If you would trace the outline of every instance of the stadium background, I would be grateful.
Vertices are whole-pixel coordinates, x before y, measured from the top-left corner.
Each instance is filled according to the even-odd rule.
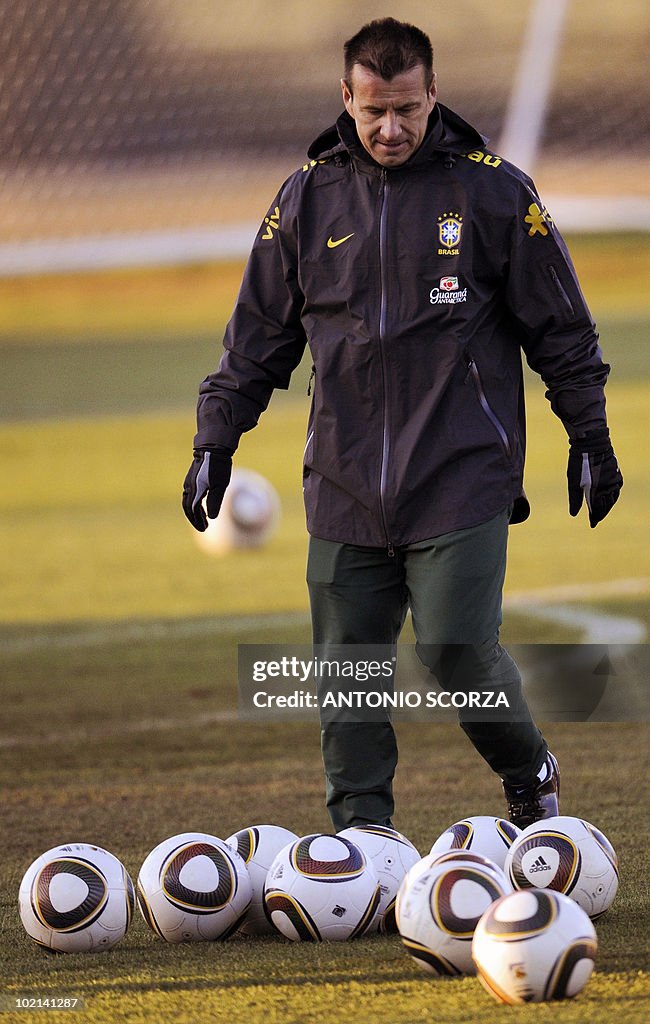
[[[354,998],[369,1020],[419,1021],[431,997],[397,947],[389,946],[389,970],[374,946],[314,953],[266,943],[252,952],[236,941],[215,960],[203,950],[160,950],[139,927],[107,961],[53,966],[30,949],[16,921],[15,894],[22,871],[39,852],[72,836],[99,842],[123,857],[133,874],[149,848],[163,836],[192,827],[225,835],[254,820],[274,820],[302,832],[325,828],[317,734],[311,726],[273,724],[263,729],[235,721],[237,643],[307,640],[304,525],[299,483],[308,402],[304,367],[287,395],[277,394],[259,429],[244,439],[237,462],[265,473],[282,495],[283,519],[277,535],[264,551],[209,559],[197,547],[180,510],[180,487],[189,462],[197,382],[216,365],[223,328],[236,294],[247,241],[285,175],[303,162],[306,144],[339,113],[340,44],[368,18],[389,14],[415,21],[432,34],[441,99],[489,135],[497,152],[530,7],[510,0],[427,3],[229,4],[196,0],[0,0],[0,450],[3,563],[0,575],[3,776],[7,831],[14,843],[2,869],[2,930],[16,948],[5,979],[9,991],[71,991],[76,983],[93,998],[91,1020],[126,1019],[196,1019],[216,979],[226,987],[209,1007],[214,1019],[331,1020]],[[529,379],[529,453],[527,481],[534,516],[512,533],[504,637],[511,642],[644,639],[649,617],[646,529],[648,367],[647,362],[650,166],[647,130],[647,6],[640,0],[571,0],[538,157],[530,170],[570,245],[613,371],[607,391],[612,431],[627,483],[620,504],[596,532],[566,514],[565,434],[546,406],[540,381]],[[634,1021],[647,991],[648,922],[636,883],[647,876],[647,856],[635,823],[648,810],[645,725],[552,725],[552,743],[566,765],[567,809],[605,828],[625,856],[627,887],[601,927],[601,973],[583,997],[595,1022],[622,1011]],[[399,825],[424,850],[451,819],[502,805],[498,793],[452,726],[403,726]],[[501,1019],[469,980],[435,993],[439,1021],[456,1019],[461,999],[473,1021]],[[307,980],[316,960],[324,983],[317,991]],[[583,1021],[579,1002],[562,1019]],[[445,783],[431,796],[431,775]]]

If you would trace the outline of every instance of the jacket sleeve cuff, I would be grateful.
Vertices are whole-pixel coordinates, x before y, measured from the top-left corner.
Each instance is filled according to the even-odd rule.
[[[234,453],[238,446],[241,435],[240,431],[233,427],[229,427],[223,423],[218,426],[212,425],[199,430],[194,437],[193,448],[209,448],[217,446],[225,448]]]
[[[607,422],[604,391],[602,386],[593,386],[588,388],[562,389],[554,392],[549,389],[546,393],[553,411],[562,422],[569,439],[572,443],[589,433],[607,430]]]

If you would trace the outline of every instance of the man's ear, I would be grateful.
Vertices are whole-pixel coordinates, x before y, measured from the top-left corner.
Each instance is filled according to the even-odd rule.
[[[437,74],[433,72],[431,85],[429,91],[429,96],[431,104],[431,111],[435,105],[437,98]]]
[[[341,83],[342,95],[344,105],[347,112],[352,116],[352,94],[350,89],[345,79],[341,79]]]

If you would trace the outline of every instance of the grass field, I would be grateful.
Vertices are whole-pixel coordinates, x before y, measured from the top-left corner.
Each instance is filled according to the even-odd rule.
[[[328,830],[315,723],[249,723],[236,717],[236,649],[239,642],[303,642],[308,640],[304,570],[306,544],[298,479],[308,405],[303,368],[289,393],[276,395],[260,429],[245,438],[237,460],[271,478],[283,499],[283,520],[275,539],[261,552],[206,559],[179,509],[180,488],[190,455],[196,382],[216,363],[220,329],[233,301],[240,268],[234,267],[0,283],[0,379],[3,561],[0,571],[0,671],[3,681],[1,747],[5,854],[0,871],[1,992],[26,996],[77,994],[87,1000],[83,1020],[163,1022],[199,1020],[331,1024],[347,1014],[372,1024],[553,1021],[608,1024],[616,1015],[635,1023],[647,1020],[648,978],[647,726],[642,723],[548,724],[545,731],[563,766],[564,812],[580,814],[606,830],[622,858],[622,883],[618,899],[599,925],[598,972],[575,1004],[499,1009],[473,979],[440,982],[425,978],[394,939],[369,938],[350,945],[296,946],[278,938],[178,947],[163,945],[137,920],[123,943],[105,956],[47,957],[29,943],[17,918],[16,897],[21,874],[38,853],[65,840],[97,842],[120,856],[134,876],[150,847],[175,832],[198,828],[224,836],[247,824],[271,820],[300,832]],[[648,246],[641,238],[575,240],[573,251],[614,372],[607,390],[612,432],[627,483],[613,515],[595,531],[566,513],[564,432],[549,412],[540,383],[530,380],[528,490],[535,509],[529,523],[512,531],[507,593],[577,584],[597,587],[581,604],[650,623],[646,523],[648,468],[644,456],[649,391],[646,355]],[[447,823],[464,815],[504,809],[498,783],[485,771],[454,724],[401,723],[396,823],[424,852]],[[518,612],[507,615],[503,639],[513,642],[578,640],[573,629]],[[4,1015],[2,1019],[57,1021],[50,1013]],[[640,584],[632,597],[616,584],[630,579]],[[608,597],[593,596],[603,583],[613,585]]]
[[[564,767],[565,809],[605,826],[621,857],[623,884],[615,904],[598,926],[600,947],[598,972],[579,1000],[559,1011],[548,1008],[499,1009],[473,979],[440,982],[424,977],[395,939],[369,938],[350,945],[295,946],[280,937],[187,947],[169,947],[153,936],[138,917],[123,943],[104,955],[50,958],[29,943],[17,920],[15,897],[22,872],[36,853],[65,839],[90,839],[116,852],[135,876],[148,850],[167,835],[195,828],[225,836],[243,825],[272,819],[300,833],[329,829],[322,804],[322,781],[316,724],[252,724],[230,720],[236,702],[234,651],[241,634],[236,628],[187,638],[175,633],[134,642],[111,641],[67,648],[5,651],[7,728],[3,762],[4,823],[12,845],[2,864],[2,931],[6,947],[4,992],[23,996],[76,995],[85,998],[88,1021],[221,1021],[334,1022],[351,1008],[361,1021],[418,1024],[432,1020],[486,1022],[513,1020],[611,1021],[614,1012],[640,1024],[647,1009],[648,983],[644,971],[650,951],[646,917],[648,854],[639,825],[639,810],[648,804],[648,776],[639,763],[645,731],[640,725],[549,725],[547,733]],[[460,815],[502,810],[498,783],[483,770],[455,725],[403,724],[399,729],[402,758],[397,784],[398,824],[425,853],[438,833]],[[304,624],[290,629],[257,629],[256,641],[303,638]]]

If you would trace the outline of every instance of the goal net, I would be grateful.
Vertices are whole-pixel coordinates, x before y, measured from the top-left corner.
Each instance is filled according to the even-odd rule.
[[[305,159],[306,146],[340,111],[341,43],[378,12],[374,2],[315,4],[292,0],[273,5],[256,0],[235,4],[218,0],[0,0],[0,273],[209,258],[243,253],[279,182]],[[648,143],[642,132],[650,89],[645,68],[647,0],[570,0],[558,47],[549,97],[533,172],[542,189],[592,202],[592,224],[604,226],[610,198],[626,213],[618,227],[648,228]],[[471,121],[498,146],[526,32],[529,5],[512,0],[459,0],[451,7],[415,1],[398,5],[397,15],[421,25],[432,37],[441,100]],[[542,27],[538,46],[546,45]]]

